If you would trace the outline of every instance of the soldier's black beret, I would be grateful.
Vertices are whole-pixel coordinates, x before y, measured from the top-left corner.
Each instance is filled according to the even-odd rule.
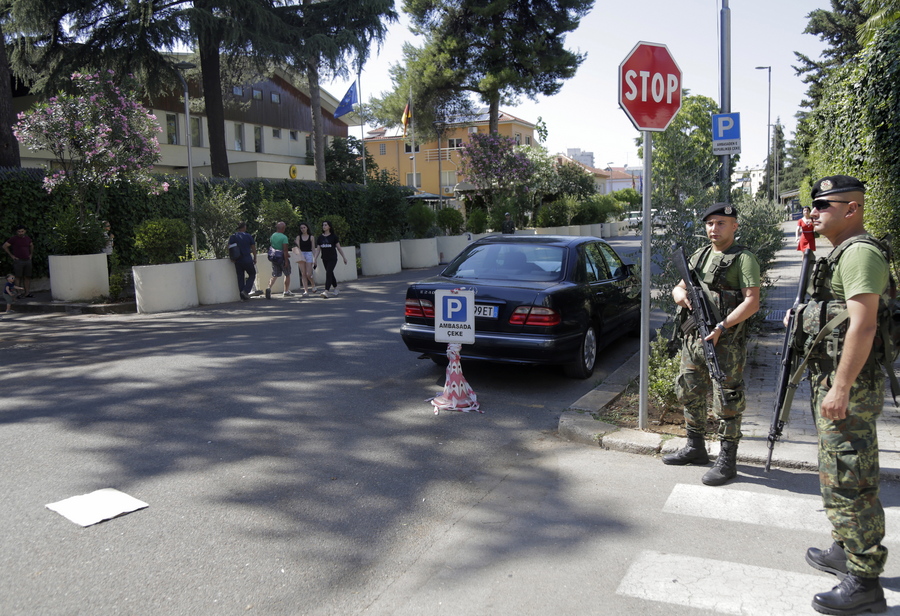
[[[811,192],[812,199],[832,194],[848,192],[865,192],[865,185],[858,179],[854,177],[845,175],[833,175],[818,180],[813,186]]]
[[[737,218],[737,210],[732,204],[726,203],[715,203],[706,210],[700,219],[704,221],[710,216],[717,215],[727,216]]]

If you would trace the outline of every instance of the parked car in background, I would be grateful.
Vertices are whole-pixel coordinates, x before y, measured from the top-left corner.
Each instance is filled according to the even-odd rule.
[[[472,243],[438,275],[413,284],[406,291],[405,322],[401,328],[401,337],[409,350],[426,354],[438,364],[446,365],[446,344],[434,341],[434,299],[436,290],[458,288],[475,291],[475,344],[462,346],[461,358],[509,363],[560,364],[571,377],[586,378],[593,373],[598,351],[621,334],[640,331],[640,282],[631,263],[624,261],[607,242],[595,237],[492,235]]]

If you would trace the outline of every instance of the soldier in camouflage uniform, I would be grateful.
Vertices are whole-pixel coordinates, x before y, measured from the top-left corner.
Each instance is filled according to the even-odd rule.
[[[713,392],[713,410],[719,422],[717,432],[721,447],[716,463],[702,478],[703,484],[719,486],[736,477],[736,453],[741,434],[741,420],[745,405],[743,373],[746,357],[746,320],[758,311],[760,299],[760,272],[758,262],[754,254],[742,246],[735,244],[735,234],[738,228],[736,207],[726,203],[717,203],[706,210],[702,217],[711,244],[694,253],[688,261],[713,308],[721,319],[707,339],[713,341],[719,366],[726,375],[721,392],[713,390],[700,335],[696,330],[684,332],[680,370],[675,390],[683,406],[688,440],[687,445],[676,453],[663,456],[663,462],[670,465],[707,464],[709,460],[705,440],[708,392]],[[682,311],[691,309],[684,279],[672,291],[673,298]]]
[[[810,354],[811,402],[819,436],[819,468],[821,492],[827,516],[833,527],[833,543],[826,551],[810,547],[805,558],[812,567],[843,578],[831,591],[815,595],[812,604],[817,611],[829,614],[854,614],[887,610],[879,577],[886,563],[887,549],[881,545],[885,530],[884,513],[879,498],[879,464],[876,422],[884,401],[884,379],[873,349],[880,317],[879,306],[888,289],[890,277],[888,263],[876,240],[866,235],[863,225],[864,185],[856,178],[840,175],[820,179],[812,188],[812,218],[815,229],[835,246],[831,258],[818,260],[811,284],[813,300],[799,316]],[[824,321],[842,312],[850,317],[829,333]],[[827,335],[817,344],[809,344],[809,336],[823,329]]]

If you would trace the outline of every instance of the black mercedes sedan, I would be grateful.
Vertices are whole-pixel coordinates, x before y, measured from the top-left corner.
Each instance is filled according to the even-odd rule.
[[[438,275],[413,284],[407,289],[402,339],[410,351],[427,354],[438,364],[446,365],[446,343],[434,342],[434,291],[445,289],[473,290],[475,294],[475,344],[463,344],[461,358],[511,363],[562,364],[568,376],[587,379],[593,372],[598,350],[623,333],[638,333],[640,326],[640,282],[631,263],[625,262],[606,241],[595,237],[492,235],[472,243]]]

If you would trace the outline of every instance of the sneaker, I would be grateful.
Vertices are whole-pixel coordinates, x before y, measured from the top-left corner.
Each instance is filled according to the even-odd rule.
[[[332,292],[333,297],[334,296],[337,296],[339,293],[338,289],[335,287]]]
[[[324,298],[328,298],[331,297],[331,296],[327,290],[325,290],[319,295]]]
[[[312,294],[317,294],[318,292],[317,288],[315,287],[313,287],[311,291]]]
[[[250,300],[250,296],[246,293],[244,292],[240,292],[240,297],[242,301],[246,301]]]
[[[289,290],[285,290],[287,291],[284,291],[283,296],[284,297],[294,296],[294,293]]]
[[[309,292],[308,291],[304,291],[301,295],[301,297],[307,297],[309,296]]]
[[[265,296],[267,300],[271,299],[271,289],[269,288],[268,287],[265,291]]]

